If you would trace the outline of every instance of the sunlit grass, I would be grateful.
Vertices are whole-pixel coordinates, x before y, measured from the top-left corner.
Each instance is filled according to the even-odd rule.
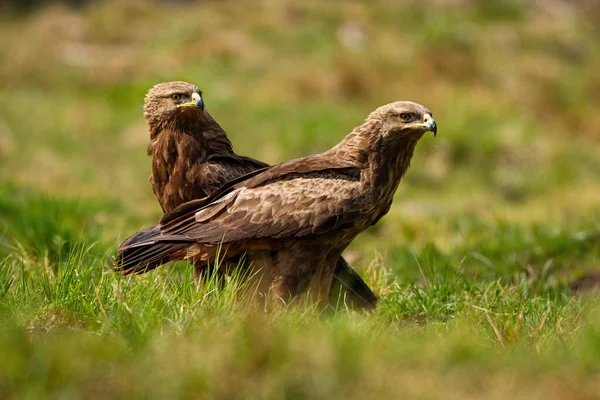
[[[382,295],[378,308],[368,315],[344,311],[322,313],[310,308],[296,307],[266,313],[240,300],[235,281],[221,287],[212,283],[202,289],[192,283],[189,266],[165,267],[141,277],[120,277],[111,271],[111,249],[77,243],[67,257],[45,265],[21,248],[0,264],[0,339],[2,369],[0,387],[4,392],[32,396],[50,392],[57,396],[114,395],[118,393],[138,397],[186,396],[191,395],[242,398],[249,396],[325,398],[344,393],[346,398],[362,398],[369,393],[395,397],[409,389],[423,395],[439,397],[441,387],[420,384],[434,380],[447,382],[455,393],[462,393],[490,374],[501,380],[511,380],[520,374],[530,375],[536,381],[519,380],[512,386],[490,384],[480,388],[479,394],[511,395],[539,387],[539,382],[566,376],[568,381],[557,385],[563,391],[576,381],[580,393],[588,393],[586,380],[598,371],[594,358],[598,323],[594,313],[595,301],[570,297],[563,289],[539,287],[525,280],[509,286],[501,280],[467,277],[458,270],[440,270],[422,267],[420,283],[406,283],[389,274],[384,286],[373,286]],[[560,398],[559,394],[543,387],[545,398]]]

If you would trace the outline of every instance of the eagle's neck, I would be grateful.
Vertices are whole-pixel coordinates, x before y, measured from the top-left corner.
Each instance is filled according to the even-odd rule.
[[[366,184],[370,186],[377,198],[385,202],[391,202],[401,180],[409,168],[418,138],[410,137],[400,137],[391,140],[388,139],[385,144],[381,142],[377,144],[378,149],[371,153],[368,168],[364,173],[364,179]]]
[[[209,154],[209,147],[206,140],[200,135],[193,135],[174,129],[168,129],[161,132],[155,140],[151,141],[148,147],[148,155],[152,156],[153,160],[153,167],[157,166],[168,171],[172,170],[180,163],[187,159],[188,164],[192,162],[197,163],[205,162]]]
[[[148,150],[149,155],[155,156],[156,151],[168,151],[171,155],[181,158],[187,158],[189,162],[204,162],[208,156],[216,154],[223,155],[233,154],[232,144],[221,127],[206,110],[200,118],[196,115],[187,116],[183,114],[169,120],[157,122],[148,120],[151,141]]]
[[[199,131],[201,131],[203,136],[206,140],[211,154],[233,154],[233,150],[232,145],[223,129],[212,117],[207,111],[204,111],[204,118]]]
[[[362,169],[367,166],[369,159],[369,153],[374,149],[373,136],[375,136],[369,133],[380,129],[380,125],[379,121],[366,121],[365,123],[357,127],[349,134],[337,145],[325,153],[326,156],[345,160],[351,162],[359,168]]]
[[[381,132],[383,125],[380,120],[375,119],[366,122],[358,127],[341,142],[327,153],[331,156],[338,157],[354,163],[361,171],[361,183],[370,190],[378,201],[390,202],[403,176],[409,168],[416,144],[420,137],[400,135],[385,135]]]

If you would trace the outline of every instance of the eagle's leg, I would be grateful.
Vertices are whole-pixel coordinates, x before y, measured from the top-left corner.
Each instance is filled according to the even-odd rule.
[[[271,282],[269,290],[269,302],[274,308],[278,308],[284,305],[289,304],[296,295],[298,291],[299,281],[298,277],[303,275],[301,271],[309,269],[310,262],[307,257],[300,257],[295,255],[302,253],[295,249],[284,248],[278,251],[275,255]]]
[[[333,251],[326,256],[323,261],[319,263],[310,283],[309,294],[313,301],[323,307],[326,307],[330,302],[330,296],[332,284],[336,264],[341,252]]]
[[[248,280],[245,290],[248,296],[257,300],[259,306],[264,309],[266,303],[269,297],[269,291],[273,280],[274,264],[274,254],[269,251],[262,251],[258,250],[247,254],[247,258],[244,269],[247,273]]]
[[[269,299],[274,308],[278,308],[284,305],[289,304],[296,294],[298,285],[298,281],[297,277],[288,275],[276,275],[273,279],[269,291]]]
[[[325,305],[329,303],[329,295],[335,262],[340,255],[330,257],[334,262],[329,262],[328,249],[321,248],[312,241],[296,240],[286,248],[279,250],[275,259],[273,282],[270,289],[270,297],[275,306],[288,303],[301,292],[305,293],[307,297]]]

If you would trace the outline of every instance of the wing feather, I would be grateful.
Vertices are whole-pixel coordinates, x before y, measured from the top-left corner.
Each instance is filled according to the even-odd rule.
[[[291,174],[258,187],[252,188],[240,187],[225,197],[198,210],[193,217],[162,230],[164,235],[183,235],[192,240],[211,245],[265,238],[276,239],[326,233],[345,224],[351,224],[359,214],[367,211],[357,199],[361,193],[359,181],[339,173],[326,171],[303,174]],[[347,201],[351,197],[355,201]]]
[[[290,174],[297,173],[297,174],[312,173],[329,170],[352,177],[358,177],[359,171],[358,166],[349,161],[329,158],[322,155],[314,155],[280,164],[269,168],[265,168],[253,171],[230,181],[209,196],[182,204],[171,212],[167,213],[161,218],[160,224],[164,231],[172,228],[178,224],[188,222],[193,218],[192,214],[210,205],[216,200],[221,198],[242,187],[253,188],[270,181],[282,178]],[[271,199],[263,199],[268,201]]]

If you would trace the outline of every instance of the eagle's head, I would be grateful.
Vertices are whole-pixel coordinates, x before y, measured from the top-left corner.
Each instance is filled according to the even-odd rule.
[[[151,134],[172,125],[191,123],[204,117],[204,104],[201,90],[194,85],[184,82],[167,82],[163,83],[159,83],[149,90],[145,98],[144,109],[144,114],[147,124],[149,125]]]
[[[430,110],[419,104],[408,101],[399,101],[379,107],[371,114],[368,119],[377,120],[381,125],[380,133],[386,138],[394,138],[405,137],[419,140],[425,132],[429,131],[433,132],[434,136],[437,134],[437,126]]]

